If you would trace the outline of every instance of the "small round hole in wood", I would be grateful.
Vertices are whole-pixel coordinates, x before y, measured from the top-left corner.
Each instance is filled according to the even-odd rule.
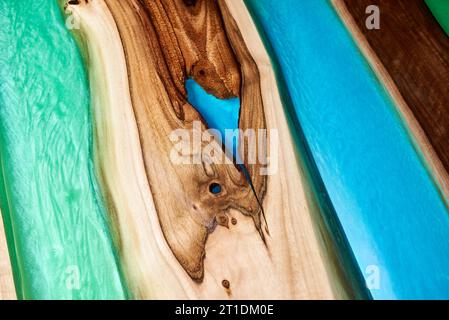
[[[221,185],[217,183],[211,183],[209,186],[209,190],[212,194],[216,195],[221,193],[222,189]]]

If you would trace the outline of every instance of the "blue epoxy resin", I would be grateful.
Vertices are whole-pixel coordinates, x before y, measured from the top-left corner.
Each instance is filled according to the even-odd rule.
[[[213,194],[220,194],[222,189],[221,190],[221,185],[216,183],[212,183],[209,187],[209,191]]]
[[[419,153],[414,147],[405,127],[401,121],[393,104],[332,7],[330,1],[314,0],[244,0],[259,27],[265,34],[272,48],[293,102],[292,111],[298,118],[312,154],[361,270],[366,279],[373,297],[379,299],[390,299],[449,298],[449,216],[447,208]]]
[[[187,91],[189,103],[201,114],[209,128],[218,130],[221,135],[221,141],[225,140],[225,147],[236,155],[238,140],[237,138],[233,138],[231,134],[225,134],[231,130],[237,130],[239,125],[240,98],[222,99],[217,98],[213,95],[208,93],[193,79],[187,79],[185,85]]]

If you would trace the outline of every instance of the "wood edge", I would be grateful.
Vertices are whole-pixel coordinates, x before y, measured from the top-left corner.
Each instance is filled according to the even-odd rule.
[[[9,252],[6,239],[4,225],[2,215],[0,211],[0,300],[16,300],[17,298],[14,282],[11,263],[10,261]]]
[[[98,149],[95,158],[96,168],[109,173],[106,179],[103,173],[101,180],[106,190],[102,190],[112,201],[108,208],[112,210],[112,223],[118,224],[114,229],[114,241],[117,247],[130,296],[134,299],[195,299],[196,293],[180,275],[184,273],[165,240],[160,227],[150,187],[146,176],[137,124],[131,101],[127,65],[121,37],[108,4],[105,0],[98,1],[72,8],[80,20],[80,32],[85,42],[85,54],[88,58],[86,65],[89,72],[90,88],[93,92],[91,100],[94,122],[96,123],[94,143]],[[100,41],[89,41],[93,38]],[[96,19],[91,18],[94,13]]]
[[[336,12],[352,36],[359,49],[366,59],[377,77],[383,85],[390,96],[395,107],[395,110],[405,125],[405,128],[410,137],[414,147],[433,179],[441,195],[446,206],[449,208],[449,175],[424,131],[400,92],[394,81],[381,61],[358,26],[354,18],[350,13],[346,5],[343,0],[330,0]]]

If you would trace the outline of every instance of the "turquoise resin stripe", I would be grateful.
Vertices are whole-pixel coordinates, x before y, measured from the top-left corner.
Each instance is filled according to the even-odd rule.
[[[220,99],[208,93],[193,79],[187,79],[185,85],[188,95],[189,102],[201,115],[203,117],[209,128],[218,130],[222,142],[224,140],[226,148],[230,151],[233,150],[233,155],[237,155],[236,151],[238,144],[238,139],[232,136],[232,132],[239,128],[240,98]]]
[[[121,299],[126,297],[108,227],[107,217],[93,170],[92,151],[92,133],[87,82],[80,57],[74,41],[66,28],[55,0],[0,0],[0,96],[0,149],[2,176],[1,207],[5,222],[9,245],[14,267],[14,276],[19,298],[38,299]]]

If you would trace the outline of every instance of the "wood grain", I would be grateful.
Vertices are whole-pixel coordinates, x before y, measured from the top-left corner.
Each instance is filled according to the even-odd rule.
[[[383,81],[395,101],[415,140],[417,147],[423,151],[426,163],[431,167],[431,171],[447,198],[449,195],[449,93],[446,87],[449,80],[449,39],[434,18],[425,3],[420,0],[400,1],[375,0],[377,1],[333,0],[334,4],[378,75]],[[365,26],[365,21],[367,17],[365,10],[368,5],[377,5],[380,9],[380,19],[381,25],[379,30],[368,30]]]
[[[82,26],[77,35],[88,66],[96,133],[96,160],[115,229],[117,245],[131,291],[136,298],[267,299],[291,298],[314,299],[348,298],[356,295],[343,280],[344,271],[338,263],[327,239],[317,207],[307,183],[308,172],[295,152],[280,99],[272,67],[256,29],[242,1],[185,1],[91,0],[69,5]],[[219,97],[241,97],[240,128],[259,128],[276,129],[281,143],[278,150],[278,171],[272,176],[259,175],[260,164],[246,164],[255,191],[235,164],[196,164],[176,165],[170,161],[169,152],[173,145],[168,136],[175,129],[189,129],[199,135],[207,129],[198,112],[187,101],[183,81],[191,76],[209,92]],[[208,191],[210,183],[219,183],[223,190],[217,197]],[[200,120],[202,125],[196,129],[192,122]],[[199,151],[192,149],[193,156]]]
[[[0,300],[16,300],[16,295],[13,278],[11,265],[8,250],[5,234],[2,216],[0,211]]]
[[[195,70],[195,64],[204,74],[201,83],[212,92],[211,88],[221,96],[229,96],[231,90],[227,90],[227,79],[237,79],[238,83],[232,84],[233,90],[238,92],[239,76],[232,50],[226,40],[225,36],[215,31],[213,40],[208,39],[209,25],[214,29],[224,29],[216,26],[221,22],[217,9],[211,9],[210,1],[199,1],[193,9],[184,5],[182,1],[153,1],[135,2],[112,1],[107,2],[117,24],[121,35],[130,35],[138,30],[140,34],[122,38],[127,59],[131,94],[140,136],[147,177],[149,181],[164,236],[179,262],[194,280],[201,281],[204,275],[203,264],[207,237],[217,226],[217,216],[224,216],[232,208],[238,210],[245,215],[252,216],[263,239],[265,238],[261,225],[261,209],[244,174],[231,165],[209,165],[203,162],[199,165],[174,165],[168,156],[155,157],[155,155],[163,155],[173,148],[173,143],[166,137],[176,129],[195,130],[194,121],[202,121],[201,135],[206,128],[200,116],[188,102],[183,87],[176,90],[176,83],[183,84],[189,75],[186,70]],[[194,31],[187,33],[193,27],[183,25],[177,29],[182,31],[182,35],[175,38],[175,31],[166,29],[175,24],[170,21],[190,21],[194,23],[197,15],[204,16],[204,21],[197,21],[200,30],[197,35]],[[199,50],[199,60],[195,61],[190,49],[202,48],[209,42],[214,44],[211,50]],[[222,186],[222,191],[218,196],[209,192],[209,187],[213,182]],[[141,21],[141,30],[127,23],[131,16],[133,20]],[[135,37],[144,40],[146,45],[135,46]],[[147,95],[148,87],[160,88],[154,91],[155,96]],[[221,59],[214,59],[207,57],[219,51]],[[168,52],[178,52],[182,55],[174,59]],[[167,171],[173,173],[161,179],[161,173]],[[166,93],[168,94],[164,102],[157,99]],[[198,7],[199,13],[190,15],[190,11]],[[178,192],[174,192],[173,186],[181,186]],[[180,60],[188,62],[184,69]],[[176,74],[181,77],[178,81],[172,77]],[[260,114],[254,112],[253,117],[257,119]],[[176,16],[170,20],[164,20],[169,18],[169,14]],[[188,47],[187,54],[184,53],[183,47]],[[202,149],[206,147],[207,142],[203,141]],[[137,17],[132,11],[140,13]],[[180,66],[182,73],[176,71]],[[262,186],[255,186],[260,190]]]

